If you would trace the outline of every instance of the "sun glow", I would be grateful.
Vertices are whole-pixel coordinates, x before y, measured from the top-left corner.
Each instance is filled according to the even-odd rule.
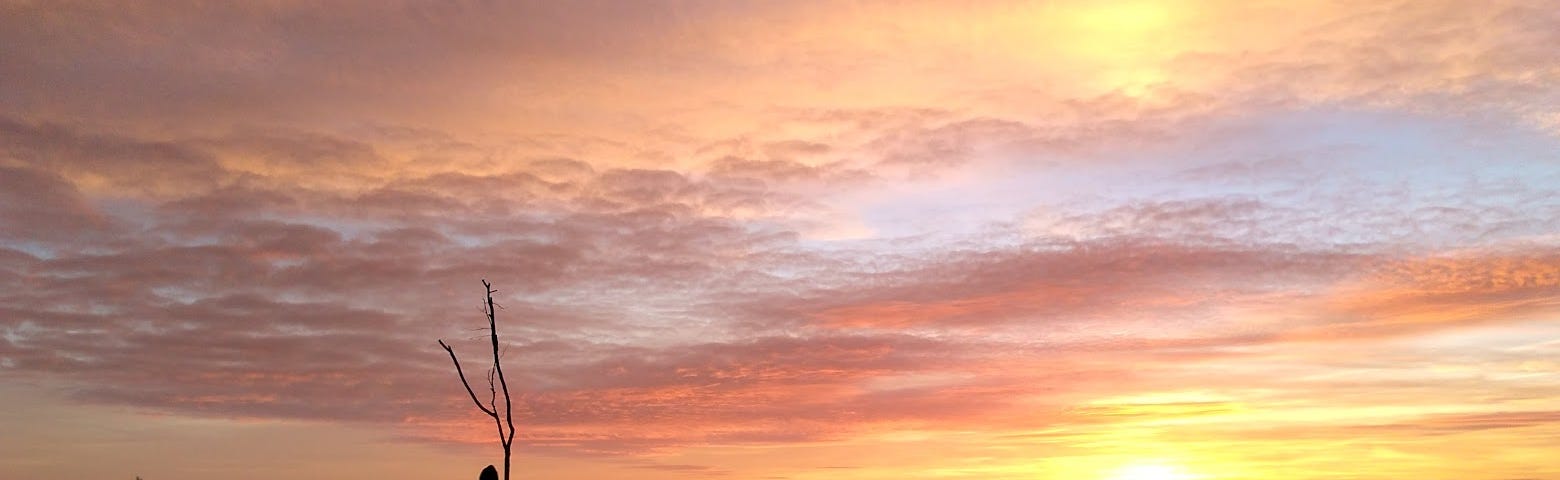
[[[1090,28],[1098,30],[1119,33],[1141,33],[1166,27],[1170,20],[1170,12],[1166,5],[1155,2],[1116,2],[1090,6],[1079,11],[1077,21]]]
[[[1103,480],[1197,480],[1201,477],[1187,472],[1178,466],[1164,463],[1135,463],[1118,468]]]

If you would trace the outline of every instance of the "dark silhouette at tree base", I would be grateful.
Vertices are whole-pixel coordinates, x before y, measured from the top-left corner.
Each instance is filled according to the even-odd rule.
[[[483,469],[479,476],[479,480],[498,480],[498,474],[496,469],[492,464]]]

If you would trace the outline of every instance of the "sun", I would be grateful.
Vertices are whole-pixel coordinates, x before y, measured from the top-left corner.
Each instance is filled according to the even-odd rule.
[[[1171,22],[1172,16],[1167,4],[1158,2],[1138,1],[1121,1],[1095,4],[1077,11],[1075,20],[1083,26],[1105,32],[1132,34],[1140,34],[1167,27]]]
[[[1173,465],[1162,463],[1135,463],[1118,468],[1104,480],[1196,480],[1200,477],[1187,472],[1183,469]]]

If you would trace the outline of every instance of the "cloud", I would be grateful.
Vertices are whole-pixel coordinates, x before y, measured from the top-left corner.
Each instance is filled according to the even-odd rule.
[[[67,127],[51,124],[31,124],[7,118],[0,118],[0,143],[8,160],[60,175],[69,175],[90,186],[106,186],[140,193],[169,195],[178,190],[209,185],[225,176],[225,172],[212,157],[200,151],[175,143],[143,140],[110,134],[106,135],[83,133]]]
[[[600,166],[573,159],[531,159],[498,172],[466,172],[464,160],[432,172],[369,172],[348,182],[296,181],[311,157],[339,169],[394,164],[398,155],[336,137],[257,130],[168,142],[88,134],[54,126],[19,129],[53,140],[5,172],[30,194],[16,197],[16,221],[35,222],[54,238],[79,237],[76,247],[50,241],[41,253],[7,249],[1,355],[6,376],[57,381],[80,401],[216,417],[326,420],[391,426],[420,441],[483,441],[432,338],[450,338],[465,356],[482,352],[465,341],[477,318],[468,284],[483,276],[499,284],[509,362],[516,363],[525,445],[560,454],[629,454],[705,445],[823,442],[898,430],[987,429],[990,433],[1094,425],[1111,418],[1223,415],[1224,409],[1110,407],[1077,408],[1093,398],[1175,386],[1202,365],[1245,360],[1270,361],[1271,352],[1338,338],[1360,341],[1435,331],[1401,322],[1417,308],[1458,303],[1467,315],[1423,324],[1447,328],[1514,323],[1518,314],[1545,312],[1546,258],[1514,242],[1515,255],[1422,260],[1388,247],[1280,240],[1303,214],[1285,197],[1212,196],[1064,210],[1048,222],[1010,223],[947,242],[889,238],[820,249],[795,232],[831,200],[801,195],[808,184],[827,184],[848,167],[721,160],[704,173]],[[218,174],[167,177],[155,191],[115,181],[93,186],[92,159],[75,154],[105,143],[190,159]],[[136,225],[116,238],[86,235],[112,225]],[[1480,191],[1442,198],[1456,205]],[[835,150],[804,146],[790,149],[822,154]]]
[[[1329,303],[1328,316],[1335,319],[1311,329],[1300,329],[1292,334],[1298,337],[1359,339],[1382,335],[1406,335],[1422,331],[1495,322],[1511,322],[1552,313],[1560,308],[1552,299],[1560,282],[1560,270],[1555,270],[1556,260],[1542,252],[1518,252],[1506,255],[1451,255],[1386,262],[1375,267],[1372,275],[1342,289]]]
[[[115,226],[109,217],[100,212],[69,182],[55,175],[26,168],[0,167],[0,222],[7,225],[4,236],[9,240],[19,242],[67,242],[79,235],[102,234],[113,230]]]
[[[1050,323],[1081,319],[1130,318],[1134,311],[1152,311],[1163,317],[1179,310],[1231,301],[1232,296],[1267,294],[1266,284],[1292,286],[1297,282],[1326,281],[1367,259],[1346,253],[1296,251],[1284,246],[1209,245],[1164,243],[1143,239],[1122,238],[1092,242],[1037,243],[1014,249],[954,252],[923,265],[866,279],[863,283],[883,287],[865,290],[830,292],[828,300],[816,301],[812,316],[822,324],[846,327],[976,326],[1016,322]]]
[[[1414,433],[1449,434],[1495,429],[1534,427],[1548,427],[1560,419],[1560,412],[1550,411],[1524,411],[1522,412],[1507,412],[1433,415],[1418,419],[1414,422],[1391,425],[1370,426],[1364,428],[1377,429],[1398,430],[1403,434]]]

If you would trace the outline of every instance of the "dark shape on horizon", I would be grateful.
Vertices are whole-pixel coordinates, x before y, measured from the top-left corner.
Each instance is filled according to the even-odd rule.
[[[479,476],[479,480],[498,480],[498,474],[496,469],[492,464],[483,469]]]
[[[464,375],[461,365],[453,349],[440,339],[438,343],[447,352],[455,367],[457,374],[471,399],[482,412],[492,418],[495,422],[503,452],[503,480],[510,480],[511,454],[515,430],[511,397],[501,365],[499,343],[496,327],[495,305],[492,295],[495,291],[490,283],[483,279],[482,283],[486,292],[485,299],[485,313],[489,322],[489,335],[492,353],[492,367],[487,372],[490,397],[487,406],[480,401]],[[505,402],[505,409],[501,418],[496,403],[497,393],[501,387]],[[499,480],[491,464],[481,475],[481,480]]]

